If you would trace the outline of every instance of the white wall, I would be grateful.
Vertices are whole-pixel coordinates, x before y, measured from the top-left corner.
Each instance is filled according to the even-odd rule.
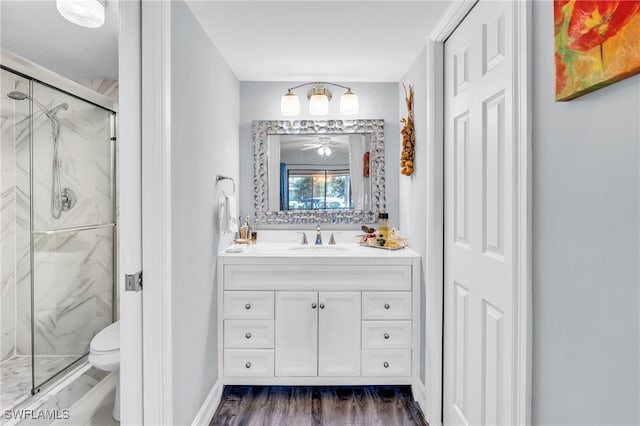
[[[421,291],[425,294],[425,281],[424,266],[426,262],[426,225],[425,214],[427,206],[426,193],[427,171],[426,167],[427,161],[426,155],[427,137],[427,97],[431,94],[427,94],[427,48],[425,47],[403,77],[398,87],[399,99],[399,117],[407,117],[407,109],[405,99],[405,93],[402,85],[403,81],[408,88],[410,84],[414,86],[414,121],[416,142],[415,149],[414,173],[409,177],[399,174],[399,227],[405,235],[410,236],[410,245],[422,256]],[[422,327],[426,325],[425,308],[422,306],[421,318]],[[425,378],[424,363],[421,363],[420,379],[424,382]],[[425,355],[425,337],[423,332],[421,344],[422,352]]]
[[[296,117],[283,117],[280,112],[280,100],[287,88],[301,83],[298,82],[250,82],[242,81],[240,86],[240,213],[245,216],[254,214],[253,193],[253,150],[251,124],[252,120],[287,120],[340,119],[385,119],[386,171],[386,204],[391,226],[398,226],[398,185],[400,144],[397,83],[365,83],[335,82],[350,86],[359,98],[360,106],[358,115],[340,115],[339,110],[340,96],[344,93],[343,89],[330,87],[333,97],[329,105],[329,115],[320,117],[309,115],[306,93],[310,87],[299,88],[295,91],[300,99],[302,113]]]
[[[190,424],[212,387],[217,377],[216,280],[216,253],[232,239],[233,235],[221,236],[217,228],[217,200],[221,187],[215,183],[216,173],[238,177],[239,82],[183,1],[173,1],[171,9],[171,46],[172,98],[171,102],[172,150],[172,265],[173,371],[174,425]]]
[[[533,423],[537,425],[622,424],[640,424],[639,411],[639,321],[639,213],[640,76],[635,76],[569,102],[554,102],[554,78],[553,3],[549,1],[533,1],[533,12],[533,322]]]

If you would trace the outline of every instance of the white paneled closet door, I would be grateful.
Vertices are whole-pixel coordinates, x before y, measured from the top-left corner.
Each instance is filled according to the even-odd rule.
[[[513,89],[512,2],[479,1],[445,44],[445,279],[444,424],[487,425],[514,424],[513,396],[514,392],[514,332],[513,323],[514,301],[514,174]]]

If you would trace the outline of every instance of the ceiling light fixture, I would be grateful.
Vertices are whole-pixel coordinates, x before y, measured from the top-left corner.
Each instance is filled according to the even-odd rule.
[[[318,154],[321,156],[330,156],[332,152],[332,150],[327,146],[321,146],[318,150]]]
[[[312,87],[307,94],[309,101],[309,111],[311,115],[328,115],[329,101],[332,99],[332,93],[325,85],[331,85],[343,88],[347,90],[342,96],[340,102],[340,113],[345,115],[358,113],[359,105],[359,100],[357,95],[352,92],[351,88],[336,83],[320,82],[310,82],[301,84],[287,89],[287,93],[281,97],[281,113],[285,116],[296,116],[300,114],[300,103],[299,99],[292,91],[296,89],[305,86],[311,85]]]
[[[59,13],[67,20],[77,25],[89,28],[97,28],[102,26],[105,21],[105,0],[56,0],[56,6]]]

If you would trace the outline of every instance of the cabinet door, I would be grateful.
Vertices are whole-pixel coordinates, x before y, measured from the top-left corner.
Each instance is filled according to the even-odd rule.
[[[317,292],[275,292],[275,376],[317,376],[318,313]]]
[[[360,376],[361,351],[361,292],[320,292],[319,300],[319,376]]]

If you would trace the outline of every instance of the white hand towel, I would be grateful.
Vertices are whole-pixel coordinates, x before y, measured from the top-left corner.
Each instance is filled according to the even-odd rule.
[[[227,213],[226,202],[226,197],[222,197],[218,199],[219,209],[218,217],[219,227],[219,231],[226,234],[228,232],[227,223],[228,222],[226,217]]]
[[[226,214],[227,230],[230,232],[238,232],[239,227],[238,226],[238,220],[236,200],[234,196],[227,196],[225,201],[226,207]]]

